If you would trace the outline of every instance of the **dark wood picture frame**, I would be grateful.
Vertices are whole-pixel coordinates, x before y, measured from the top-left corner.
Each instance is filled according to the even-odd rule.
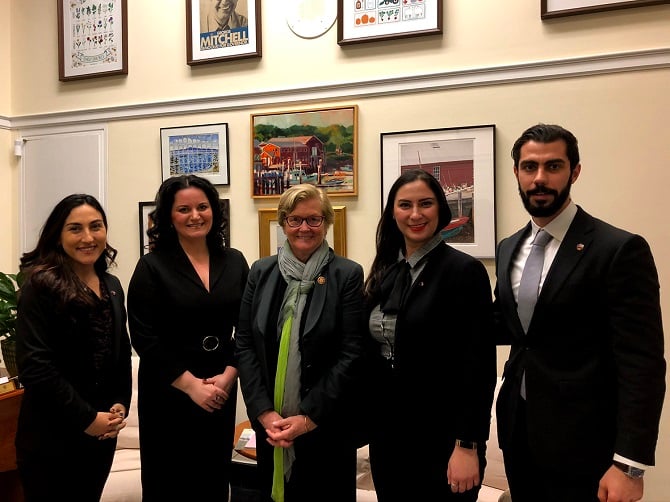
[[[212,26],[217,23],[208,11],[209,0],[186,0],[186,36],[187,64],[191,66],[248,58],[261,57],[262,53],[261,20],[261,0],[240,0],[235,11],[231,17],[235,16],[236,21],[226,29]],[[246,21],[246,25],[237,25],[238,20]],[[241,4],[246,4],[246,10]]]
[[[128,74],[128,29],[127,0],[108,0],[103,3],[92,0],[82,0],[75,4],[69,0],[57,0],[58,30],[59,81],[68,81],[98,77]]]
[[[583,0],[581,7],[575,7],[573,2],[561,4],[564,0],[541,0],[541,20],[585,14],[648,6],[666,4],[670,4],[670,0],[622,0],[618,1],[614,0]]]
[[[430,35],[441,35],[443,31],[443,0],[383,0],[379,2],[375,0],[337,0],[337,42],[340,46],[386,40],[393,40]]]
[[[163,181],[171,176],[186,174],[193,174],[207,178],[213,185],[230,185],[230,173],[228,127],[228,123],[211,124],[160,128],[162,176]]]

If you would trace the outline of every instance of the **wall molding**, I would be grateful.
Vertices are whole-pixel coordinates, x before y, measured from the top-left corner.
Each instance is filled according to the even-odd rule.
[[[505,65],[409,76],[402,76],[343,83],[339,82],[311,86],[261,90],[245,93],[161,102],[29,115],[6,118],[10,129],[19,130],[30,127],[44,127],[147,118],[160,116],[259,108],[271,105],[282,106],[323,101],[395,95],[472,87],[479,87],[544,80],[550,80],[664,68],[670,68],[670,47],[655,49]]]

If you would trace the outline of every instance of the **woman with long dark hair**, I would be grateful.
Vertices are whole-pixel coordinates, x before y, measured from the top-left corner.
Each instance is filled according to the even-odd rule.
[[[475,501],[484,474],[486,443],[490,427],[490,415],[496,376],[496,355],[493,334],[492,299],[489,279],[483,264],[474,258],[447,245],[441,236],[441,230],[450,223],[451,214],[444,190],[435,178],[422,169],[403,172],[392,186],[377,230],[376,255],[365,284],[370,336],[369,370],[372,384],[369,408],[371,470],[379,502],[421,499]],[[417,459],[417,443],[422,443],[421,458]]]
[[[124,427],[131,396],[130,344],[127,333],[123,291],[119,280],[107,272],[117,253],[107,242],[107,220],[104,210],[94,197],[84,194],[74,194],[64,198],[56,205],[47,219],[35,249],[22,255],[20,268],[25,277],[19,296],[17,320],[17,354],[20,380],[25,388],[18,423],[16,442],[18,468],[27,502],[58,500],[99,500],[111,467],[118,433]]]

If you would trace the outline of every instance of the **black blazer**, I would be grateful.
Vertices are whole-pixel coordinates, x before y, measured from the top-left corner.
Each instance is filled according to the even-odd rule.
[[[364,310],[362,293],[363,273],[361,266],[350,260],[336,255],[330,250],[331,260],[322,270],[309,295],[302,318],[300,334],[301,368],[301,411],[318,424],[321,431],[327,430],[329,422],[339,426],[336,419],[351,410],[344,410],[345,395],[351,392],[356,366],[363,353]],[[239,326],[236,335],[236,351],[241,385],[249,418],[255,420],[263,412],[273,408],[273,393],[278,350],[278,315],[286,284],[279,270],[277,255],[257,260],[252,266],[241,305]]]
[[[83,435],[85,430],[94,420],[98,411],[107,411],[115,403],[122,403],[130,412],[131,382],[131,350],[126,325],[125,296],[119,280],[110,274],[101,276],[109,292],[113,316],[113,350],[106,374],[98,375],[95,370],[87,322],[69,313],[63,313],[51,295],[36,290],[29,280],[22,286],[18,305],[17,328],[17,352],[20,381],[25,387],[19,419],[16,442],[19,459],[25,454],[37,452],[45,456],[58,456],[59,449],[72,447],[72,438]]]
[[[510,280],[510,270],[519,245],[530,230],[530,224],[499,244],[496,256],[497,284],[495,290],[499,343],[511,345],[510,356],[504,367],[504,381],[497,403],[497,416],[500,445],[503,449],[509,444],[516,417],[521,375],[526,372],[527,411],[529,442],[536,455],[557,468],[568,466],[574,468],[611,465],[613,453],[652,466],[665,387],[665,367],[658,276],[649,246],[643,238],[614,227],[591,216],[579,208],[560,246],[542,287],[527,334],[524,335],[518,316]]]
[[[426,265],[414,282],[397,317],[395,337],[395,370],[392,380],[379,363],[379,347],[375,345],[371,363],[378,368],[375,372],[380,381],[372,392],[372,396],[384,396],[379,390],[389,386],[389,382],[393,382],[391,391],[393,395],[378,406],[378,410],[386,409],[390,405],[393,409],[393,424],[401,424],[404,428],[416,423],[417,414],[425,421],[429,431],[438,426],[441,434],[430,433],[431,450],[445,465],[454,446],[454,439],[461,439],[483,443],[489,438],[491,410],[496,379],[496,351],[494,335],[490,281],[484,265],[478,260],[445,244],[440,244],[428,254]],[[409,440],[405,447],[416,447]],[[379,416],[377,423],[385,419]]]

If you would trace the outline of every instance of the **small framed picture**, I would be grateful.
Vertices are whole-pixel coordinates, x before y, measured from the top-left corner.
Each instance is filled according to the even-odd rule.
[[[357,105],[352,106],[251,115],[251,160],[250,170],[253,198],[278,198],[290,186],[302,183],[310,183],[322,188],[330,196],[357,196]]]
[[[259,256],[262,257],[270,256],[277,253],[284,243],[286,238],[282,228],[279,226],[277,216],[277,208],[265,208],[259,210]],[[333,206],[335,214],[335,219],[333,225],[329,228],[326,236],[326,240],[333,249],[337,255],[346,257],[346,206]]]
[[[541,0],[541,19],[546,19],[592,13],[639,7],[664,4],[670,3],[670,0]]]
[[[147,232],[153,225],[153,213],[156,207],[154,201],[142,201],[138,203],[139,205],[139,232],[140,256],[148,253],[151,251],[151,247],[147,233]]]
[[[58,0],[57,7],[58,17],[59,81],[66,81],[113,75],[124,75],[128,74],[127,19],[127,0],[107,0],[103,2],[96,0]]]
[[[161,148],[162,180],[172,176],[187,174],[194,174],[207,178],[215,185],[229,185],[228,125],[224,123],[206,125],[160,128]]]
[[[433,175],[443,188],[452,214],[452,221],[440,231],[446,243],[477,258],[492,258],[495,254],[496,236],[495,213],[495,125],[476,126],[382,133],[381,138],[382,180],[382,213],[387,201],[387,197],[391,187],[400,174],[406,170],[419,168]]]
[[[187,65],[195,65],[247,58],[261,57],[261,17],[260,0],[240,0],[230,1],[206,0],[186,0],[186,33]]]
[[[443,30],[442,11],[442,0],[337,0],[338,8],[337,20],[338,24],[338,45],[344,45],[431,35],[442,34]]]

